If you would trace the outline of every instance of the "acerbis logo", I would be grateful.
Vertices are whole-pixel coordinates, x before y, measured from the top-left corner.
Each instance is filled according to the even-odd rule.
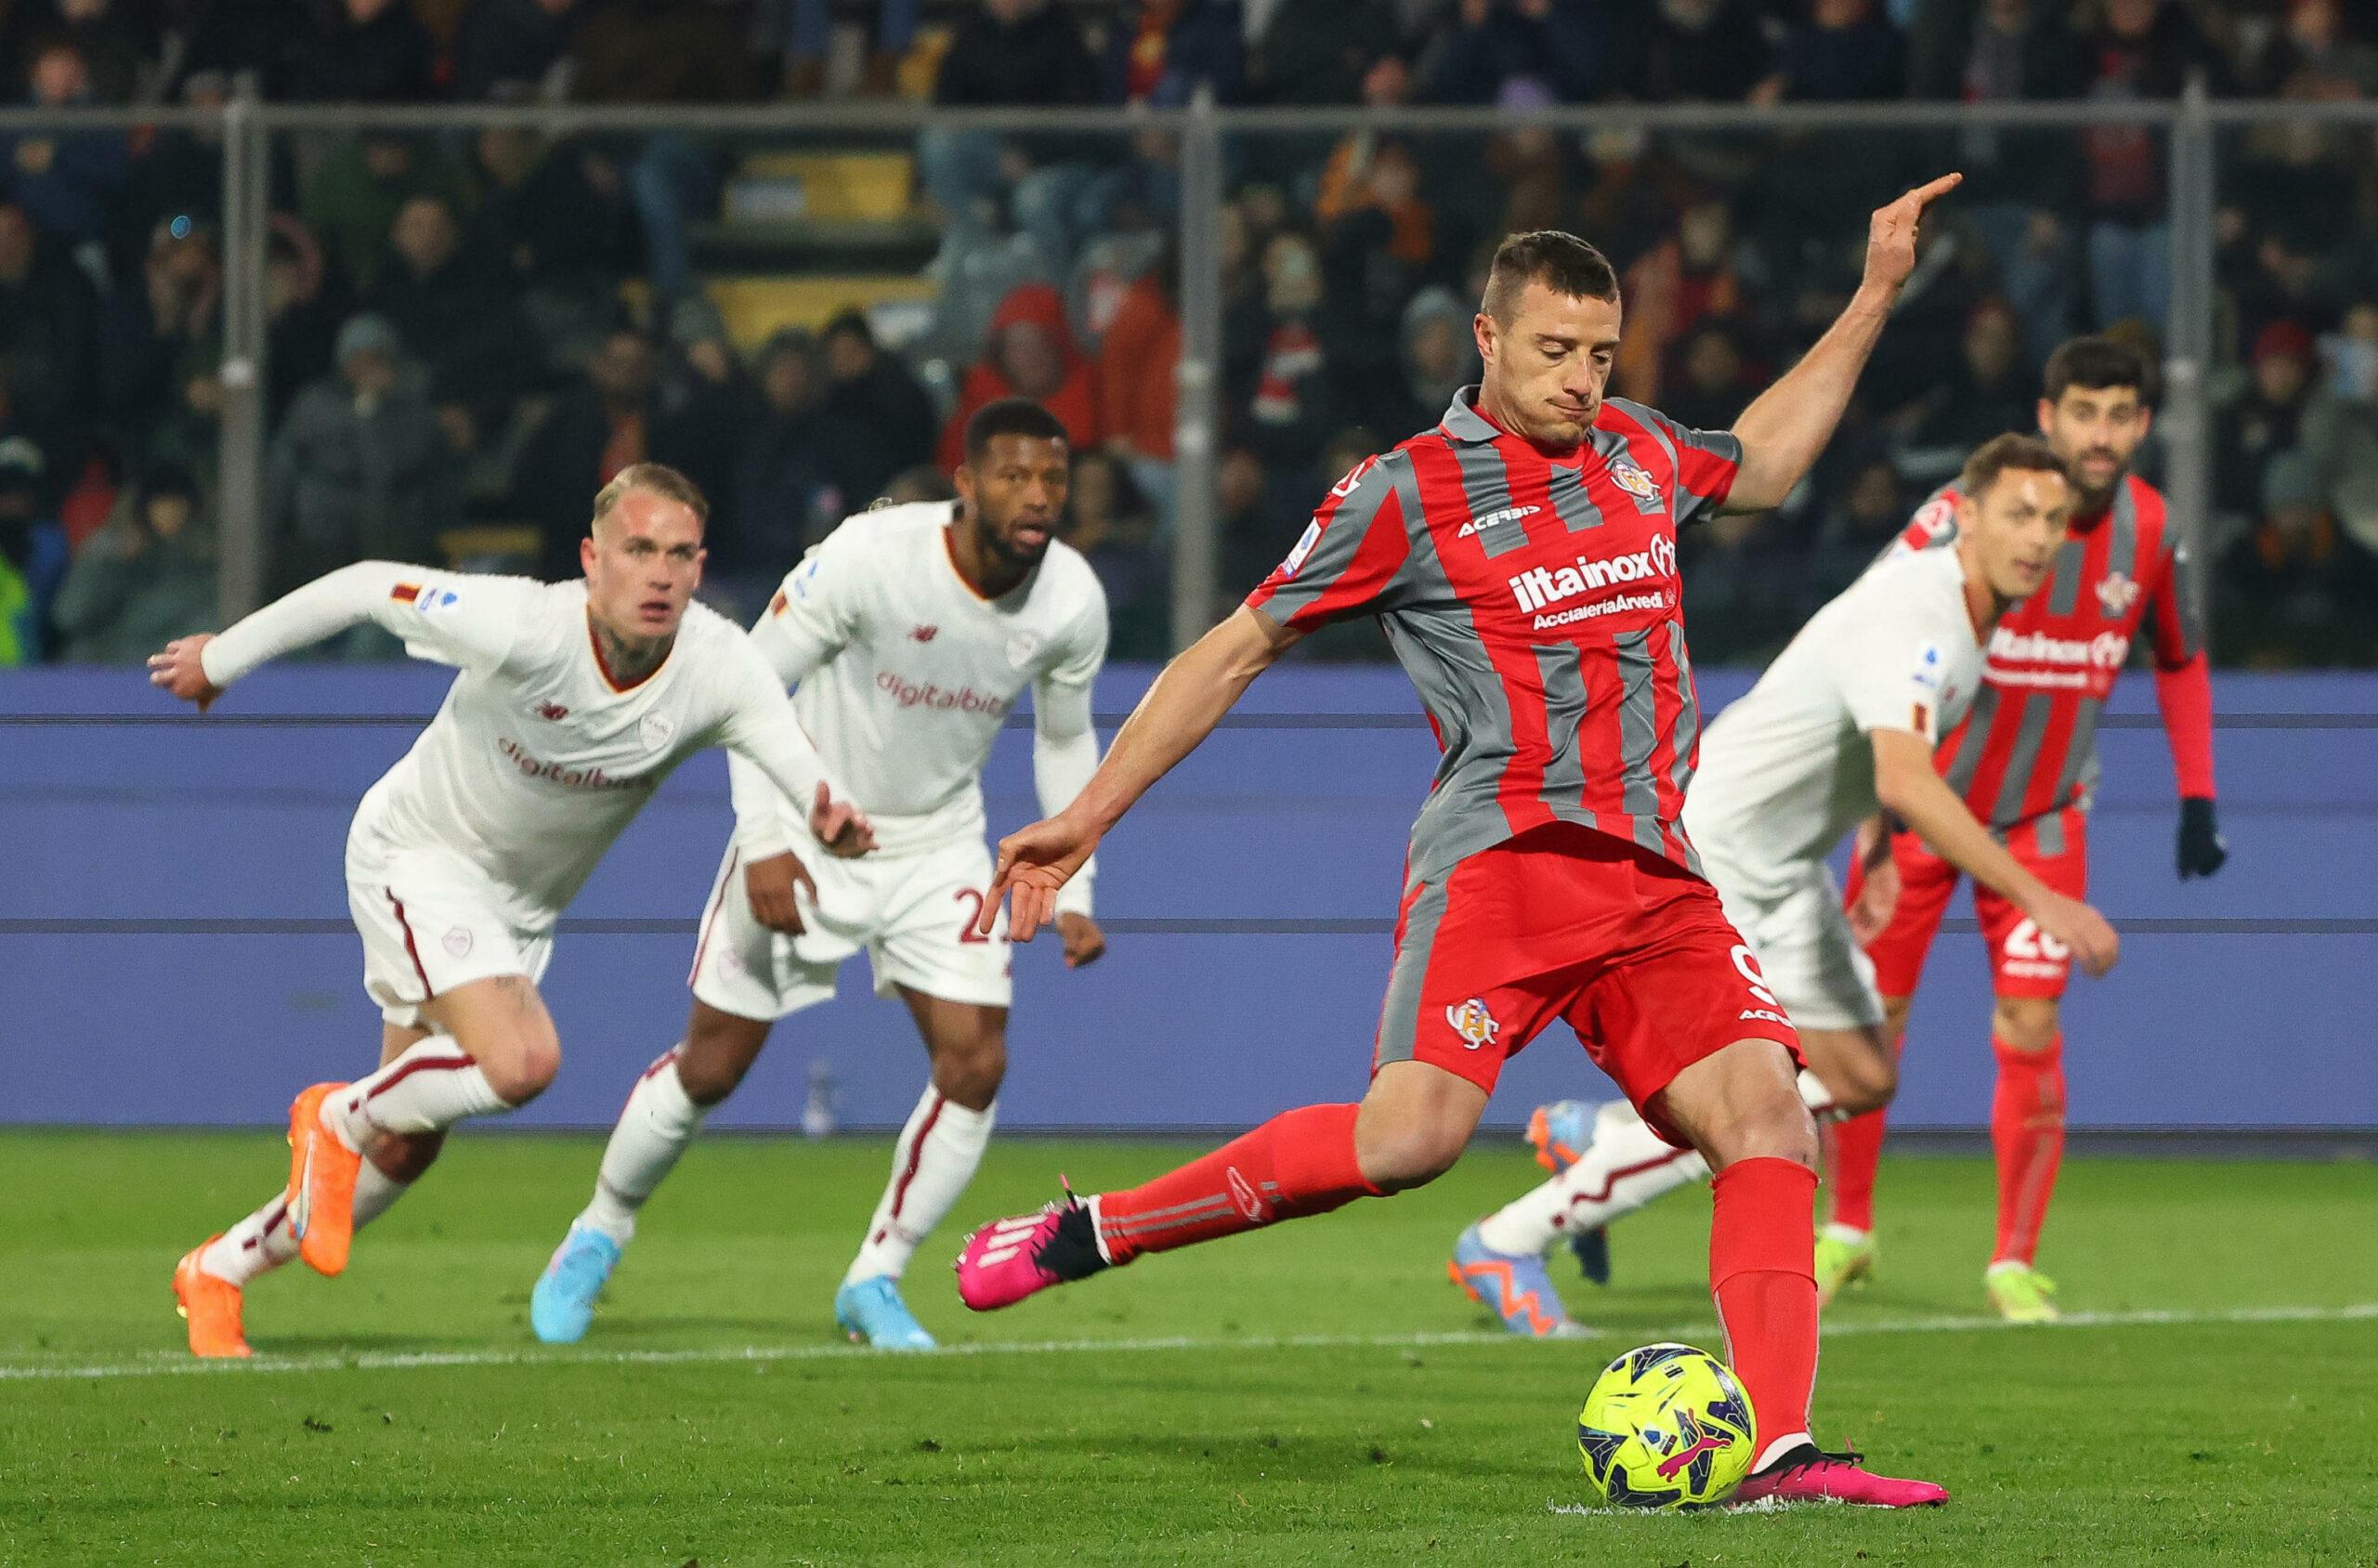
[[[1467,522],[1457,532],[1457,538],[1467,538],[1509,522],[1520,521],[1541,511],[1541,506],[1530,504],[1508,507]]]
[[[1673,540],[1664,534],[1655,536],[1644,550],[1601,559],[1579,555],[1573,566],[1551,568],[1536,567],[1507,580],[1521,609],[1535,613],[1564,601],[1607,589],[1643,582],[1674,581],[1678,550]]]

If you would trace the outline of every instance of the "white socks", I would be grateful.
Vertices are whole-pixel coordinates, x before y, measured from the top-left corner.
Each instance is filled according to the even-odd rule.
[[[915,1250],[947,1215],[975,1173],[996,1121],[996,1104],[978,1112],[959,1104],[929,1087],[908,1119],[895,1147],[892,1179],[869,1223],[868,1235],[845,1276],[845,1285],[881,1276],[899,1277]]]
[[[1572,1168],[1527,1193],[1481,1222],[1480,1238],[1493,1250],[1512,1255],[1542,1255],[1562,1235],[1589,1230],[1633,1211],[1675,1189],[1709,1177],[1707,1164],[1695,1151],[1674,1147],[1653,1132],[1628,1103],[1621,1099],[1600,1106],[1590,1146]],[[1821,1118],[1834,1116],[1832,1095],[1811,1072],[1798,1074],[1798,1089],[1804,1104]]]
[[[679,1046],[671,1048],[647,1069],[633,1091],[603,1156],[594,1198],[576,1222],[603,1233],[623,1248],[634,1236],[636,1213],[678,1160],[698,1131],[705,1113],[688,1098],[677,1070]]]
[[[299,1248],[287,1224],[285,1193],[280,1195],[228,1230],[200,1256],[200,1266],[205,1273],[240,1287],[295,1257]],[[395,1182],[367,1157],[358,1173],[351,1213],[353,1226],[358,1232],[383,1214],[409,1189],[409,1183]]]
[[[412,1133],[438,1131],[467,1117],[490,1114],[511,1108],[493,1091],[483,1072],[450,1036],[433,1035],[421,1040],[393,1061],[324,1102],[323,1120],[351,1150],[363,1149],[374,1130]]]

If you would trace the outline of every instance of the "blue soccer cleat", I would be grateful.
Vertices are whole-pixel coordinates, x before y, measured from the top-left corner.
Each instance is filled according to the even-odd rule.
[[[574,1223],[532,1289],[530,1307],[531,1326],[538,1339],[547,1343],[575,1343],[587,1332],[596,1301],[621,1256],[621,1247],[604,1233]]]
[[[837,1325],[856,1342],[888,1351],[930,1351],[936,1348],[936,1341],[913,1315],[901,1295],[897,1279],[887,1274],[843,1285],[837,1291],[834,1303]]]
[[[1558,1176],[1582,1157],[1591,1143],[1598,1107],[1583,1101],[1566,1100],[1540,1105],[1533,1111],[1523,1136],[1534,1148],[1537,1164]]]
[[[1496,1312],[1506,1328],[1513,1334],[1538,1339],[1583,1338],[1589,1331],[1569,1318],[1541,1256],[1504,1254],[1486,1246],[1475,1223],[1461,1234],[1447,1269],[1449,1278],[1473,1300]]]

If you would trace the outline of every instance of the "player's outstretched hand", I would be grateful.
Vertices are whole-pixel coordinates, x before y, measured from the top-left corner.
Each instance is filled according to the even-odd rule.
[[[1106,942],[1102,930],[1092,917],[1077,911],[1067,911],[1057,914],[1055,924],[1064,947],[1064,960],[1068,969],[1078,969],[1095,961],[1106,952]]]
[[[821,781],[817,786],[809,818],[810,830],[827,850],[837,857],[853,858],[871,852],[876,846],[871,826],[865,815],[850,803],[832,800],[828,785]]]
[[[981,909],[977,930],[987,936],[1002,899],[1013,894],[1007,934],[1013,942],[1027,942],[1052,919],[1056,893],[1089,858],[1100,836],[1092,828],[1062,813],[1057,817],[1033,824],[1000,841],[992,885]]]
[[[2043,936],[2062,943],[2071,950],[2075,960],[2093,977],[2101,977],[2112,968],[2119,956],[2120,939],[2113,928],[2095,908],[2083,902],[2053,895],[2048,901],[2030,912]]]
[[[179,699],[194,702],[203,713],[222,692],[205,675],[201,657],[203,649],[212,640],[212,634],[201,634],[172,640],[162,652],[148,659],[151,684],[164,689]]]
[[[1962,182],[1963,175],[1951,172],[1912,190],[1872,214],[1864,272],[1865,281],[1895,292],[1911,275],[1914,266],[1918,225],[1924,212],[1934,202]]]
[[[749,863],[745,874],[747,896],[753,918],[764,928],[786,934],[801,934],[804,929],[796,896],[796,889],[806,888],[814,904],[817,893],[812,876],[795,854],[787,852]]]

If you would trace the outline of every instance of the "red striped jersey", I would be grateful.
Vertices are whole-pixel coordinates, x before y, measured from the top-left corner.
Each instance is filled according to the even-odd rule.
[[[1727,498],[1740,464],[1740,445],[1731,435],[1686,430],[1648,407],[1609,399],[1582,443],[1568,454],[1548,455],[1488,420],[1465,387],[1438,425],[1357,466],[1335,486],[1293,551],[1246,603],[1300,631],[1354,615],[1375,615],[1424,703],[1443,752],[1432,788],[1412,831],[1408,876],[1440,878],[1461,859],[1521,832],[1557,820],[1581,824],[1699,870],[1678,818],[1696,759],[1702,719],[1681,620],[1677,530],[1714,513]]]
[[[2070,535],[2041,588],[2002,618],[1989,640],[1982,687],[1967,718],[1942,741],[1935,755],[1940,769],[1979,820],[2004,833],[2075,804],[2085,808],[2099,774],[2095,734],[2104,705],[2144,623],[2159,665],[2169,671],[2197,658],[2202,642],[2189,580],[2191,565],[2160,492],[2138,477],[2126,475],[2107,509],[2072,520]],[[1951,484],[1925,503],[1890,553],[1944,547],[1955,540],[1957,490]],[[2060,853],[2060,844],[2042,844],[2045,853]]]

